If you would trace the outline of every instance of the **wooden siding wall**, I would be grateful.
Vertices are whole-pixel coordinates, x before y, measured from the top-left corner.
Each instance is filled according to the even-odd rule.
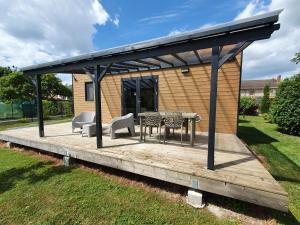
[[[189,74],[183,75],[180,68],[128,73],[119,75],[106,76],[101,83],[102,93],[102,119],[104,123],[109,123],[113,117],[121,116],[121,78],[151,75],[158,75],[159,89],[159,98],[158,103],[159,107],[159,111],[178,111],[197,112],[203,119],[197,126],[197,130],[208,132],[209,107],[210,89],[210,82],[211,64],[201,64],[203,65],[191,66]],[[217,112],[216,131],[222,133],[236,133],[238,100],[240,76],[240,56],[235,60],[225,64],[219,69],[218,80]],[[95,101],[85,101],[85,87],[84,82],[91,81],[87,75],[76,74],[73,81],[74,89],[74,107],[76,115],[83,111],[95,111]]]

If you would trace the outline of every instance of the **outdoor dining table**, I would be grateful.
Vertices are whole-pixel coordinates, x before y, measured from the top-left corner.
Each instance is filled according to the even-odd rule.
[[[182,116],[185,120],[190,121],[191,121],[191,127],[190,144],[192,146],[194,146],[195,137],[196,129],[196,122],[197,114],[192,112],[182,112]],[[143,118],[145,117],[146,113],[138,113],[140,126],[140,141],[144,140],[143,139]],[[162,117],[162,119],[164,119],[166,115],[166,112],[159,112]],[[188,123],[186,123],[186,135],[188,132]]]

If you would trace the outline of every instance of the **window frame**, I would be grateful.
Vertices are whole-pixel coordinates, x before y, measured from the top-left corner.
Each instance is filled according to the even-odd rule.
[[[94,85],[92,81],[88,82],[85,82],[85,101],[94,101],[95,98],[94,93]],[[88,85],[92,85],[93,91],[92,99],[88,99],[88,93],[87,95],[88,91],[88,87],[87,89]]]

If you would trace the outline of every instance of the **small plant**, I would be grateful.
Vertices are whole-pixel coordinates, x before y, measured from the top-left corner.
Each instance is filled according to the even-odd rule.
[[[257,115],[258,104],[257,106],[255,99],[256,98],[243,96],[240,99],[240,104],[239,111],[240,115]]]
[[[21,123],[25,123],[29,122],[29,119],[28,118],[22,118],[19,120]]]
[[[271,113],[274,119],[274,121],[278,126],[281,131],[288,134],[300,135],[300,74],[298,74],[281,82],[278,88],[276,96],[271,108]]]
[[[270,123],[273,123],[273,119],[272,114],[268,113],[263,113],[265,114],[262,114],[263,119]]]

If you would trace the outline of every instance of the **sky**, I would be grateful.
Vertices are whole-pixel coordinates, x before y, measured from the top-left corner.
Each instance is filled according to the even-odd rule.
[[[300,52],[300,0],[294,0],[168,0],[150,0],[104,0],[100,1],[96,0],[0,0],[0,66],[14,66],[20,67],[36,64],[104,49],[174,34],[195,29],[209,27],[214,25],[263,13],[278,9],[284,9],[279,20],[281,26],[280,30],[274,33],[270,39],[256,42],[249,46],[244,52],[242,79],[265,79],[275,77],[279,75],[286,77],[300,71],[300,66],[290,61],[296,52]],[[71,76],[59,74],[65,84],[71,82]]]

